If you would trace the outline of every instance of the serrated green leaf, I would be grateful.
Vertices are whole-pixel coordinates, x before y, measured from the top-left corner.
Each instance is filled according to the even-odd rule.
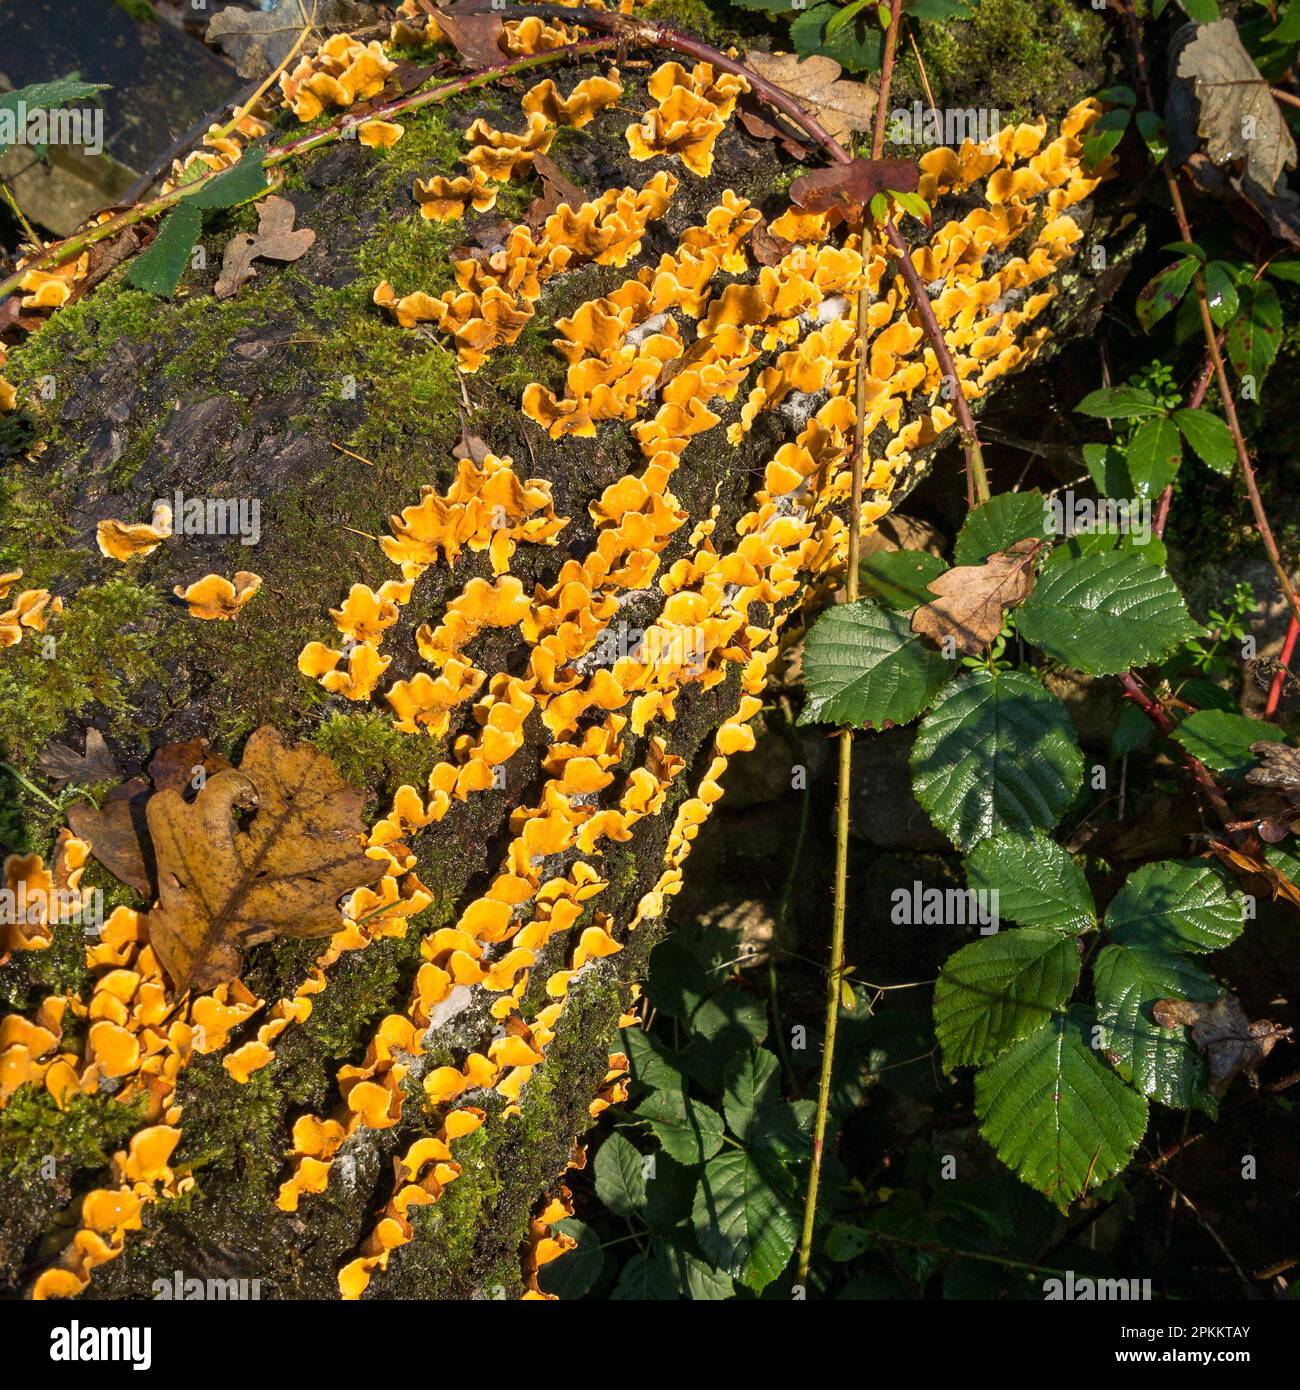
[[[804,645],[804,676],[809,698],[798,720],[801,725],[820,722],[854,725],[908,722],[926,708],[953,673],[956,665],[911,629],[906,617],[863,600],[831,608],[816,621]]]
[[[1209,952],[1228,946],[1243,930],[1243,895],[1229,890],[1219,870],[1206,863],[1187,863],[1166,860],[1147,865],[1130,874],[1106,911],[1103,928],[1119,945],[1153,947],[1176,952]]]
[[[748,1138],[757,1114],[780,1099],[779,1075],[780,1069],[777,1058],[766,1049],[754,1047],[737,1054],[728,1065],[724,1079],[724,1109],[727,1125],[732,1133],[742,1141]]]
[[[188,263],[192,249],[203,227],[200,211],[182,202],[164,220],[153,243],[130,264],[125,281],[130,286],[161,297],[170,298],[174,295]]]
[[[1023,492],[1000,493],[968,513],[955,542],[953,563],[957,566],[976,566],[993,554],[1008,550],[1019,540],[1030,538],[1045,538],[1051,534],[1050,517],[1043,494],[1036,489]]]
[[[646,1178],[646,1206],[641,1216],[653,1231],[666,1234],[690,1217],[692,1202],[699,1175],[698,1167],[681,1164],[664,1150],[655,1154],[654,1166]]]
[[[1084,461],[1097,488],[1107,498],[1129,499],[1135,496],[1135,488],[1124,452],[1114,445],[1094,443],[1083,445]]]
[[[1103,1044],[1120,1075],[1142,1094],[1168,1106],[1185,1109],[1191,1105],[1204,1085],[1206,1070],[1204,1059],[1194,1046],[1186,1026],[1168,1030],[1155,1021],[1151,1006],[1166,998],[1210,1002],[1220,994],[1215,982],[1187,959],[1156,948],[1110,944],[1099,953],[1093,967],[1098,1020],[1104,1029]]]
[[[1238,312],[1239,298],[1232,271],[1232,267],[1220,261],[1212,261],[1204,271],[1208,305],[1212,320],[1217,327],[1222,327]]]
[[[604,1206],[616,1215],[627,1217],[642,1210],[646,1203],[646,1186],[643,1155],[620,1133],[612,1133],[604,1142],[596,1155],[594,1166],[596,1192]]]
[[[266,152],[264,143],[247,147],[237,164],[215,176],[184,201],[192,206],[206,211],[230,208],[254,198],[266,190],[268,186],[262,162]]]
[[[717,1266],[727,1271],[757,1293],[783,1273],[793,1251],[797,1234],[794,1185],[788,1174],[778,1166],[744,1150],[728,1149],[707,1163],[693,1207],[693,1224],[702,1252]]]
[[[1055,825],[1082,783],[1083,765],[1074,728],[1062,702],[1025,673],[979,671],[950,686],[920,726],[911,757],[914,794],[936,825],[959,847],[972,846],[988,836],[1008,831],[1025,833]]]
[[[867,596],[888,608],[900,611],[910,611],[922,603],[932,602],[934,595],[928,591],[928,584],[949,568],[943,557],[921,551],[903,550],[899,551],[880,551],[865,557],[859,567],[860,583]]]
[[[671,1265],[656,1248],[647,1253],[638,1253],[632,1256],[622,1270],[618,1282],[610,1295],[611,1299],[621,1301],[675,1301],[679,1294]]]
[[[975,1077],[975,1106],[982,1134],[1009,1168],[1063,1210],[1083,1193],[1085,1181],[1096,1187],[1126,1167],[1146,1129],[1148,1103],[1094,1056],[1080,1020],[1069,1014],[1055,1016],[1046,1027],[1018,1044]]]
[[[1240,777],[1259,762],[1258,756],[1250,751],[1250,744],[1263,741],[1285,742],[1285,731],[1270,723],[1235,713],[1215,709],[1198,711],[1186,717],[1171,735],[1187,752],[1216,771]]]
[[[1069,1001],[1079,977],[1079,952],[1075,940],[1049,931],[1026,928],[1003,932],[960,949],[945,962],[934,991],[935,1033],[942,1050],[945,1070],[992,1061],[1013,1044],[1040,1029]]]
[[[1163,413],[1163,408],[1151,393],[1145,389],[1127,386],[1098,389],[1088,394],[1075,408],[1075,412],[1095,418],[1116,419],[1144,417]]]
[[[1085,168],[1091,170],[1103,161],[1119,143],[1128,127],[1131,115],[1127,108],[1117,107],[1105,112],[1090,128],[1083,142],[1082,155]]]
[[[1178,429],[1169,418],[1159,418],[1146,421],[1138,428],[1129,444],[1126,455],[1129,472],[1135,485],[1137,498],[1153,499],[1159,496],[1176,475],[1181,462],[1182,448]]]
[[[1241,308],[1227,330],[1226,346],[1229,359],[1239,379],[1249,376],[1253,378],[1257,400],[1265,377],[1276,355],[1281,340],[1282,318],[1280,302],[1275,288],[1266,281],[1241,287]]]
[[[724,1128],[723,1117],[710,1107],[679,1090],[664,1090],[651,1093],[636,1109],[635,1113],[641,1118],[648,1120],[655,1135],[666,1152],[679,1162],[689,1166],[705,1161],[717,1153],[723,1142]]]
[[[576,1240],[577,1246],[539,1268],[538,1283],[542,1290],[561,1299],[577,1299],[587,1293],[601,1273],[604,1263],[604,1255],[598,1235],[583,1222],[569,1218],[554,1223],[553,1229]]]
[[[680,1060],[676,1054],[638,1027],[628,1027],[619,1031],[621,1050],[629,1057],[631,1076],[635,1082],[652,1087],[678,1088],[682,1085]]]
[[[1180,259],[1161,271],[1148,282],[1138,294],[1135,308],[1138,321],[1148,333],[1152,327],[1178,306],[1190,286],[1199,268],[1199,261],[1189,256]]]
[[[832,37],[852,21],[854,17],[869,5],[875,4],[875,0],[850,0],[850,3],[839,9],[825,25],[824,33],[827,38]]]
[[[1172,419],[1198,457],[1217,472],[1226,475],[1231,474],[1236,458],[1235,445],[1228,425],[1211,412],[1203,408],[1175,410]]]
[[[735,1285],[730,1275],[709,1265],[692,1254],[674,1245],[668,1248],[665,1253],[674,1266],[679,1293],[695,1301],[722,1301],[735,1297]]]
[[[1121,549],[1046,566],[1029,600],[1014,615],[1021,637],[1066,665],[1092,675],[1117,674],[1161,659],[1177,644],[1203,631],[1191,618],[1175,585],[1165,572],[1132,549]]]
[[[1097,921],[1092,895],[1083,872],[1060,845],[1043,833],[1037,832],[1031,837],[1015,834],[999,835],[981,842],[964,861],[969,888],[998,895],[999,919],[1073,935],[1094,928]]]
[[[1144,141],[1157,164],[1162,163],[1168,152],[1168,142],[1162,118],[1152,111],[1139,111],[1136,115],[1136,123]]]
[[[1181,6],[1188,16],[1200,24],[1208,24],[1217,21],[1220,16],[1216,0],[1180,0]]]
[[[1289,46],[1300,42],[1300,4],[1295,0],[1289,0],[1283,17],[1276,27],[1266,35],[1267,42],[1283,46]]]
[[[859,14],[839,32],[828,37],[825,29],[838,12],[838,6],[829,2],[811,6],[796,17],[791,25],[790,36],[795,52],[802,57],[820,53],[837,61],[848,72],[876,71],[881,66],[882,34],[868,11]]]
[[[16,123],[20,104],[30,113],[43,110],[51,110],[72,101],[79,101],[107,88],[109,84],[83,82],[76,74],[49,82],[38,83],[0,94],[0,111],[11,111]],[[0,139],[0,156],[9,148],[8,142]]]

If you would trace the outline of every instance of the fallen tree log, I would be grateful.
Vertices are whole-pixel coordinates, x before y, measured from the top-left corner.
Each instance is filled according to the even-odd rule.
[[[15,774],[8,880],[54,868],[54,886],[101,889],[110,917],[98,938],[51,912],[5,928],[0,1284],[10,1294],[144,1296],[175,1278],[258,1278],[262,1297],[493,1297],[532,1291],[540,1222],[599,1107],[617,1097],[626,1066],[615,1043],[698,829],[761,702],[764,674],[800,606],[833,581],[845,547],[860,248],[844,217],[792,210],[784,190],[800,170],[732,118],[737,91],[711,73],[680,71],[646,85],[656,65],[634,59],[557,71],[563,98],[528,79],[406,113],[389,149],[345,141],[285,163],[279,190],[315,241],[298,255],[249,259],[241,285],[231,240],[259,234],[255,206],[213,215],[170,303],[129,287],[120,266],[9,354],[5,558],[22,569],[17,641],[0,655],[0,737]],[[363,795],[377,884],[330,940],[269,939],[247,951],[242,971],[180,998],[148,942],[157,866],[133,889],[119,847],[172,763],[214,770],[243,758],[251,732],[265,725],[312,745]],[[994,149],[926,154],[921,189],[936,213],[914,256],[976,407],[1019,368],[1092,323],[1125,261],[1096,197],[1079,138],[1098,111],[1088,104],[1001,134]],[[868,523],[899,502],[952,432],[951,397],[882,237],[869,238]],[[116,768],[92,779],[100,810],[59,839],[72,800],[39,757],[53,741],[79,752],[88,727],[103,731]],[[690,113],[664,112],[672,87],[693,92]],[[449,178],[468,142],[472,177]]]

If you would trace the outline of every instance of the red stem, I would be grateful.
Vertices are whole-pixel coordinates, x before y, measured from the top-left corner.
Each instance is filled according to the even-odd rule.
[[[1300,624],[1293,613],[1290,617],[1286,635],[1280,655],[1280,669],[1275,672],[1269,691],[1264,717],[1269,720],[1276,714],[1289,672],[1288,667],[1294,652],[1298,635],[1300,635]]]

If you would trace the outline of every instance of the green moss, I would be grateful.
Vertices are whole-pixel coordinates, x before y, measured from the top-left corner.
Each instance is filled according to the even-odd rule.
[[[19,646],[9,651],[0,669],[0,755],[24,770],[31,766],[42,747],[68,720],[94,701],[113,713],[126,709],[125,689],[138,689],[142,682],[161,675],[165,655],[150,617],[159,604],[156,594],[123,575],[81,589],[67,601],[65,613],[51,621],[45,634],[29,634]]]
[[[159,15],[150,0],[115,0],[116,4],[121,8],[132,18],[140,22],[159,23]]]
[[[999,112],[1002,123],[1030,119],[1043,112],[1061,112],[1091,86],[1101,87],[1106,75],[1106,25],[1101,13],[1070,5],[1044,5],[1038,0],[983,0],[969,21],[919,24],[917,38],[936,103],[941,108],[957,108],[979,103]],[[894,89],[900,106],[925,97],[911,52],[901,55]]]
[[[356,713],[334,712],[309,736],[309,740],[332,760],[342,776],[354,785],[371,793],[372,802],[384,803],[404,783],[423,789],[442,748],[438,741],[421,734],[405,734],[397,729],[391,717],[377,709]]]
[[[111,1157],[144,1123],[143,1102],[121,1103],[106,1095],[86,1096],[75,1094],[68,1098],[65,1111],[59,1109],[53,1097],[41,1087],[22,1086],[0,1113],[0,1171],[31,1177],[40,1176],[43,1162],[52,1156],[57,1168],[94,1169],[106,1166]]]

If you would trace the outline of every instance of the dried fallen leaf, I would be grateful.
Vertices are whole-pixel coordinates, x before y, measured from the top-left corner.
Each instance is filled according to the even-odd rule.
[[[541,153],[533,155],[533,169],[541,177],[543,194],[533,200],[526,211],[524,220],[535,232],[564,203],[575,211],[589,200],[589,195],[582,189],[566,177],[557,164],[546,155]]]
[[[774,113],[769,116],[768,109],[762,106],[752,94],[748,93],[741,96],[737,104],[736,114],[739,121],[749,135],[756,139],[776,141],[793,158],[804,161],[812,153],[812,147],[799,130]]]
[[[1241,874],[1258,876],[1266,881],[1274,898],[1287,901],[1300,909],[1300,888],[1278,870],[1264,860],[1245,853],[1227,844],[1212,841],[1209,846],[1214,855],[1230,868]]]
[[[264,77],[286,57],[305,27],[313,23],[321,33],[355,29],[374,20],[374,7],[359,0],[280,0],[274,8],[257,12],[227,4],[214,14],[206,30],[205,40],[224,51],[234,62],[239,76],[245,78]]]
[[[505,61],[505,55],[497,44],[503,30],[503,18],[499,12],[459,13],[455,10],[440,8],[432,12],[438,25],[464,60],[467,67],[476,68],[488,67]]]
[[[870,130],[874,121],[876,98],[875,88],[864,81],[840,80],[841,66],[832,59],[821,55],[800,59],[797,55],[752,53],[747,60],[751,68],[811,109],[832,136],[840,141],[853,132]]]
[[[785,256],[795,249],[794,244],[770,232],[766,221],[759,220],[750,233],[750,248],[754,259],[759,265],[772,266],[779,264]]]
[[[189,740],[167,744],[159,748],[151,758],[148,769],[155,791],[174,790],[184,795],[188,791],[198,790],[207,777],[232,766],[228,760],[210,750],[209,741],[202,736]]]
[[[831,208],[850,209],[865,207],[875,195],[883,191],[914,192],[919,185],[919,171],[915,161],[891,159],[874,160],[856,159],[848,163],[837,164],[797,178],[790,185],[790,198],[795,205],[809,211],[824,211]]]
[[[1284,169],[1296,167],[1297,147],[1263,76],[1243,46],[1234,21],[1226,19],[1200,26],[1177,58],[1177,77],[1191,82],[1198,107],[1197,130],[1209,159],[1222,168],[1244,160],[1246,177],[1268,193],[1274,192]]]
[[[292,230],[296,214],[293,204],[280,196],[269,196],[258,205],[259,226],[257,234],[240,233],[232,237],[226,247],[223,257],[222,269],[214,287],[216,298],[223,299],[231,297],[257,272],[251,263],[258,258],[286,263],[296,261],[315,243],[316,233],[310,229]]]
[[[453,457],[457,459],[468,459],[477,465],[482,463],[491,451],[485,441],[478,435],[470,431],[462,415],[462,431],[460,439],[453,449]]]
[[[158,792],[147,804],[148,823],[158,861],[158,905],[148,915],[149,940],[178,993],[206,990],[238,976],[245,948],[277,937],[325,937],[343,925],[337,904],[345,894],[376,881],[384,869],[363,850],[362,794],[344,782],[329,759],[308,743],[287,746],[273,728],[264,725],[249,738],[240,766],[214,773],[191,804],[172,788]]]
[[[1260,741],[1250,746],[1250,751],[1260,757],[1260,766],[1249,771],[1244,779],[1252,785],[1290,792],[1300,792],[1300,749],[1274,741]]]
[[[1269,1020],[1250,1021],[1235,996],[1223,994],[1211,1004],[1165,999],[1156,1001],[1152,1007],[1153,1018],[1162,1028],[1191,1027],[1193,1041],[1206,1058],[1210,1074],[1209,1091],[1216,1096],[1224,1095],[1238,1076],[1244,1073],[1252,1075],[1280,1040],[1290,1036],[1292,1029],[1280,1027]]]
[[[144,810],[151,796],[151,786],[145,778],[135,777],[109,792],[99,809],[85,801],[77,801],[68,807],[68,824],[75,835],[91,844],[94,858],[117,878],[147,898],[153,896],[154,858]]]
[[[978,655],[1002,630],[1005,609],[1017,605],[1029,597],[1034,585],[1033,561],[1042,541],[1019,541],[1010,551],[996,553],[979,566],[955,566],[928,585],[929,591],[939,596],[937,601],[921,605],[913,614],[911,629],[940,643],[951,637],[961,651],[968,655]]]
[[[100,731],[92,727],[87,729],[83,754],[77,754],[72,748],[60,743],[51,742],[40,755],[37,762],[38,769],[51,780],[56,791],[70,784],[83,784],[118,778],[119,771]]]

